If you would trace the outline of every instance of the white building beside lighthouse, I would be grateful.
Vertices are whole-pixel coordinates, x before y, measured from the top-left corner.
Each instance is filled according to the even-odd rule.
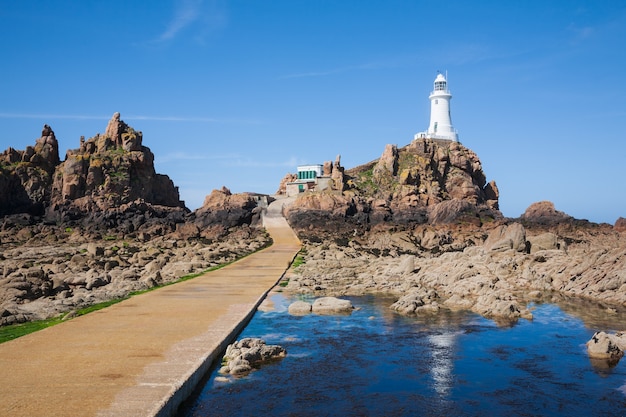
[[[429,97],[431,104],[430,124],[427,131],[417,133],[414,139],[424,138],[449,140],[458,142],[458,134],[452,125],[450,111],[450,101],[452,96],[447,87],[447,82],[446,78],[443,74],[439,73],[434,82],[434,88]]]

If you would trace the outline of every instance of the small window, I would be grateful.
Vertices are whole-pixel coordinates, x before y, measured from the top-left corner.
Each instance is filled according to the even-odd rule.
[[[435,102],[436,106],[438,103],[438,99],[436,99]]]

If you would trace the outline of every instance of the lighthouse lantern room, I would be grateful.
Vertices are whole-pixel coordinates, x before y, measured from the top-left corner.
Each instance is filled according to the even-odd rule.
[[[452,96],[447,87],[447,82],[446,78],[443,74],[439,73],[434,82],[434,87],[429,97],[431,104],[430,124],[427,131],[415,134],[415,139],[424,138],[450,140],[458,142],[458,132],[452,127],[450,112],[450,101]]]

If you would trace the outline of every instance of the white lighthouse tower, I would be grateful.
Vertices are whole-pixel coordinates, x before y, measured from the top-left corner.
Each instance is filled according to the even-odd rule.
[[[450,101],[452,96],[447,87],[447,81],[443,74],[439,73],[434,82],[434,88],[429,97],[431,105],[430,123],[427,132],[421,132],[415,135],[415,139],[424,138],[449,140],[458,142],[458,134],[452,126],[450,112]]]

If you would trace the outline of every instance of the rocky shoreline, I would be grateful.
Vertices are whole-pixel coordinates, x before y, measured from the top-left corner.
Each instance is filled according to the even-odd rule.
[[[361,295],[369,293],[384,293],[399,298],[392,308],[402,314],[431,314],[443,309],[465,309],[502,322],[510,322],[522,318],[532,319],[532,312],[525,307],[529,301],[542,301],[553,294],[590,300],[607,305],[607,315],[626,307],[626,237],[608,225],[556,226],[547,231],[545,227],[525,227],[519,222],[499,222],[477,232],[472,232],[449,229],[436,229],[426,226],[399,232],[380,232],[361,237],[355,237],[347,242],[306,242],[302,263],[286,277],[285,291],[323,296]]]

